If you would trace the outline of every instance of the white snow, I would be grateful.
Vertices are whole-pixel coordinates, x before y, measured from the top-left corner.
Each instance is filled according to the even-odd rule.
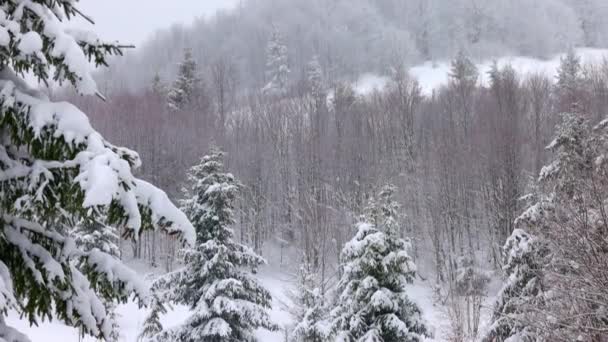
[[[0,26],[0,46],[7,46],[10,42],[10,36],[7,29],[4,27]]]
[[[479,72],[481,84],[487,85],[489,80],[489,72],[495,60],[499,67],[509,64],[521,75],[526,75],[532,73],[541,73],[553,78],[557,75],[557,70],[560,63],[560,59],[566,54],[563,53],[544,60],[521,56],[509,56],[484,60],[476,63]],[[450,61],[429,61],[422,64],[410,68],[409,72],[419,83],[424,95],[430,96],[433,91],[444,85],[447,85],[450,71]],[[358,94],[363,95],[369,94],[375,90],[382,90],[390,80],[388,77],[378,75],[371,73],[366,73],[361,75],[354,85]],[[580,48],[575,51],[584,64],[602,62],[604,58],[608,57],[608,49]]]
[[[560,64],[560,59],[566,54],[564,53],[545,60],[519,56],[510,56],[498,58],[494,60],[484,60],[476,65],[479,71],[481,84],[487,85],[489,81],[489,76],[488,74],[495,60],[500,67],[510,64],[520,75],[527,75],[533,73],[540,73],[554,79],[557,74],[557,70]],[[436,89],[443,85],[447,85],[450,69],[450,61],[441,61],[436,63],[428,62],[410,69],[410,74],[417,78],[424,94],[429,96]],[[594,63],[601,62],[608,54],[608,49],[579,48],[575,52],[581,57],[582,63]]]
[[[386,85],[390,78],[384,76],[380,76],[372,73],[366,73],[361,75],[354,85],[355,90],[357,94],[362,95],[366,95],[371,93],[376,90],[381,91]]]
[[[43,46],[42,40],[40,36],[37,32],[31,31],[22,35],[21,40],[18,46],[22,53],[27,54],[32,54],[41,50]]]
[[[0,260],[0,307],[12,307],[15,303],[15,299],[13,293],[12,279],[11,279],[9,270],[4,263]]]

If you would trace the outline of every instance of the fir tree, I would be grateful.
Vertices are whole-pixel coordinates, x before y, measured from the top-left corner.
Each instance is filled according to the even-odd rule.
[[[449,74],[451,82],[456,85],[469,89],[474,88],[478,80],[478,70],[474,63],[473,63],[462,50],[455,59],[451,63],[451,69]]]
[[[297,323],[291,335],[294,342],[320,342],[329,341],[330,331],[329,323],[325,317],[324,297],[320,290],[316,285],[316,277],[310,264],[305,263],[300,268],[298,276],[298,290],[295,299],[297,307],[295,311],[295,315]]]
[[[109,255],[120,258],[120,250],[118,244],[119,238],[115,228],[103,223],[105,215],[103,215],[101,221],[95,221],[85,220],[75,226],[77,227],[71,231],[77,245],[85,251],[89,251],[96,248]]]
[[[154,294],[150,306],[150,310],[144,321],[144,324],[141,332],[138,338],[138,341],[143,342],[147,342],[168,340],[169,336],[168,334],[163,334],[164,330],[163,326],[160,321],[161,315],[167,314],[167,309],[166,305],[162,299],[160,298],[158,294]]]
[[[379,231],[373,226],[367,223],[360,223],[355,237],[345,245],[341,255],[341,260],[344,271],[337,288],[338,292],[336,307],[331,313],[333,329],[339,341],[366,341],[401,342],[422,341],[428,334],[419,307],[408,298],[406,285],[413,282],[417,269],[406,251],[407,245],[403,239],[396,238]]]
[[[383,186],[376,197],[370,198],[369,202],[365,209],[366,219],[375,226],[379,228],[387,234],[398,238],[400,234],[399,213],[400,205],[394,198],[397,189],[393,184],[388,184]]]
[[[285,94],[287,90],[287,84],[290,71],[288,64],[288,50],[279,31],[275,28],[269,41],[267,46],[266,53],[267,62],[266,63],[268,84],[262,89],[264,94],[275,96],[280,96]]]
[[[157,72],[156,72],[154,78],[153,76],[152,83],[150,89],[152,93],[153,94],[160,97],[164,98],[167,94],[167,91],[166,86],[161,78],[159,73]]]
[[[152,288],[167,291],[170,300],[176,303],[189,305],[193,312],[183,325],[173,330],[169,334],[173,340],[184,342],[207,341],[211,342],[228,341],[248,341],[255,340],[253,333],[256,328],[275,330],[276,326],[270,321],[267,310],[271,308],[271,296],[246,269],[255,269],[266,262],[251,249],[234,241],[230,226],[234,224],[233,207],[238,194],[239,185],[231,173],[223,173],[222,152],[213,152],[190,170],[188,178],[192,183],[192,197],[183,202],[183,208],[196,228],[197,240],[196,247],[183,251],[185,267],[158,280]]]
[[[167,103],[170,109],[176,111],[183,110],[193,106],[195,104],[195,100],[202,88],[201,81],[198,75],[198,67],[196,62],[193,58],[191,49],[185,49],[183,61],[179,64],[178,69],[177,77],[173,83],[171,88],[168,93]]]
[[[470,255],[461,255],[456,258],[454,286],[455,284],[455,293],[460,296],[477,297],[481,300],[481,297],[485,296],[485,290],[490,280],[487,274],[486,274],[477,266],[475,258]],[[477,304],[481,307],[481,301]]]
[[[578,112],[583,110],[582,108],[578,108],[581,97],[584,84],[583,70],[580,58],[576,53],[574,49],[571,48],[565,56],[560,59],[560,65],[557,71],[557,82],[556,86],[560,104],[560,110],[567,112],[572,111]]]
[[[74,228],[71,233],[78,247],[87,252],[97,249],[110,256],[116,258],[120,258],[120,247],[116,244],[120,238],[115,232],[115,228],[107,225],[102,222],[96,221],[91,222],[83,221]],[[120,327],[117,322],[116,305],[113,301],[104,301],[104,306],[108,315],[107,319],[110,323],[111,331],[107,339],[108,342],[117,342],[120,337]],[[107,217],[104,214],[102,218]]]
[[[110,332],[109,336],[105,342],[116,342],[120,341],[121,337],[121,328],[118,323],[119,315],[116,311],[118,306],[113,302],[108,302],[105,307],[108,314],[108,319],[111,323],[110,324]]]
[[[67,102],[52,102],[42,93],[29,87],[19,75],[30,74],[45,84],[51,81],[72,84],[80,94],[101,96],[88,68],[91,62],[98,66],[107,65],[107,56],[122,53],[119,46],[101,41],[92,34],[67,29],[72,19],[80,15],[73,1],[2,1],[0,5],[2,24],[0,28],[0,89],[0,284],[0,336],[14,336],[16,341],[25,341],[25,337],[6,325],[4,318],[11,309],[34,325],[46,319],[55,319],[91,335],[108,340],[112,333],[112,324],[103,305],[109,302],[125,302],[132,294],[145,301],[148,295],[147,287],[117,259],[97,248],[88,251],[78,247],[69,235],[75,221],[86,225],[102,221],[104,225],[124,227],[127,236],[137,237],[143,230],[154,228],[181,235],[186,242],[194,243],[195,231],[183,213],[173,206],[163,192],[132,175],[132,170],[139,166],[140,160],[135,152],[111,144],[92,128],[86,115]]]
[[[608,292],[605,284],[608,244],[605,238],[608,226],[605,211],[608,195],[608,120],[602,121],[593,128],[583,114],[563,114],[563,121],[557,126],[555,139],[547,146],[554,154],[553,160],[541,169],[537,193],[533,195],[535,202],[515,222],[536,234],[541,241],[547,244],[550,254],[549,260],[531,260],[538,265],[543,265],[539,279],[544,280],[542,285],[537,285],[537,279],[527,286],[539,286],[546,293],[533,309],[538,318],[525,320],[529,326],[524,331],[538,332],[537,340],[601,340],[608,321],[604,307],[608,307]],[[539,248],[538,254],[544,254],[544,250]],[[540,291],[532,288],[530,294]]]
[[[513,339],[520,341],[536,341],[539,336],[532,325],[527,323],[531,320],[536,319],[535,312],[543,306],[546,287],[543,278],[543,269],[546,265],[549,252],[547,246],[537,238],[520,229],[516,229],[508,239],[503,249],[503,268],[507,282],[498,295],[495,305],[490,328],[483,340],[489,342],[501,342]]]
[[[308,65],[307,73],[309,85],[313,98],[324,98],[325,90],[323,72],[319,59],[319,58],[316,54]]]

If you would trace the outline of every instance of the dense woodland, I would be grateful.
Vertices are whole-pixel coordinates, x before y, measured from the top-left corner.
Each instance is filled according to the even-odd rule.
[[[608,25],[604,19],[608,14],[608,4],[602,0],[511,0],[293,0],[245,0],[238,2],[235,9],[222,11],[216,16],[198,19],[192,24],[177,24],[156,33],[134,51],[112,63],[112,67],[100,81],[100,88],[107,93],[107,89],[139,90],[145,88],[156,73],[169,82],[174,78],[185,48],[190,48],[196,60],[206,67],[219,61],[229,61],[239,74],[239,89],[261,88],[269,81],[265,72],[265,51],[267,42],[276,30],[280,31],[289,47],[288,56],[292,72],[289,78],[295,82],[306,78],[307,65],[314,56],[318,56],[326,77],[331,82],[346,79],[355,80],[360,74],[370,72],[389,76],[394,65],[404,63],[411,66],[426,61],[443,61],[452,59],[461,51],[466,51],[468,56],[476,60],[512,55],[520,55],[546,58],[565,51],[572,46],[605,47],[608,43]]]
[[[491,68],[488,85],[481,85],[479,72],[469,57],[461,52],[452,62],[449,84],[425,97],[414,79],[402,68],[395,67],[386,88],[367,94],[357,94],[349,82],[330,82],[316,56],[308,64],[305,78],[291,81],[287,46],[279,33],[274,33],[266,47],[266,76],[270,81],[264,87],[241,93],[237,71],[227,61],[201,66],[186,48],[176,79],[169,83],[155,77],[146,89],[136,93],[115,93],[105,105],[93,99],[72,99],[90,114],[97,127],[113,140],[139,150],[144,161],[142,177],[155,181],[175,199],[182,198],[181,188],[187,184],[184,171],[214,145],[226,151],[226,166],[244,185],[237,209],[235,230],[239,241],[249,245],[275,265],[295,274],[302,263],[313,271],[323,294],[336,286],[342,271],[339,260],[342,248],[355,232],[353,226],[376,205],[386,200],[386,187],[390,187],[400,236],[412,240],[411,254],[418,266],[418,277],[435,281],[438,300],[448,306],[456,341],[479,335],[480,311],[490,277],[508,263],[503,246],[516,227],[517,218],[547,190],[537,178],[543,167],[561,155],[546,146],[575,120],[585,134],[604,118],[608,97],[608,63],[583,65],[573,50],[563,58],[555,79],[540,73],[521,75],[508,66]],[[175,253],[174,244],[151,233],[130,248],[136,256],[171,269]],[[591,236],[578,236],[582,243],[600,243]],[[579,144],[579,136],[565,138]],[[532,227],[532,232],[542,234],[540,227]],[[602,189],[598,189],[597,200],[602,201]],[[557,242],[566,236],[556,235]]]

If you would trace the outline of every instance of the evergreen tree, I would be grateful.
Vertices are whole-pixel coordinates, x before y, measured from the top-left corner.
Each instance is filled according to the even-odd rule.
[[[461,255],[456,258],[454,286],[455,284],[455,293],[460,296],[477,297],[481,301],[481,297],[485,296],[485,291],[490,279],[476,264],[475,258],[471,255]],[[481,302],[477,303],[477,305],[481,306]]]
[[[253,333],[258,327],[275,331],[276,327],[270,320],[267,311],[271,306],[271,296],[246,269],[255,269],[266,262],[251,249],[233,240],[233,232],[229,227],[234,224],[233,214],[234,204],[240,186],[232,174],[223,172],[222,152],[213,152],[190,170],[188,178],[192,183],[192,197],[183,201],[183,207],[196,229],[197,239],[196,248],[183,250],[184,264],[183,268],[156,281],[152,288],[167,292],[167,298],[173,302],[190,306],[193,313],[182,326],[172,330],[169,334],[173,340],[183,342],[255,341]]]
[[[451,63],[451,69],[449,74],[451,82],[455,83],[455,84],[468,89],[473,88],[476,86],[478,79],[478,70],[474,63],[473,63],[462,50],[455,59]]]
[[[198,67],[196,62],[193,58],[191,49],[186,49],[184,53],[184,57],[178,68],[177,77],[173,83],[171,88],[168,93],[168,97],[167,101],[169,109],[176,111],[187,109],[195,104],[196,97],[198,96],[202,88],[201,81],[198,75]]]
[[[120,330],[121,332],[121,328],[118,323],[119,315],[116,311],[117,307],[115,303],[111,302],[107,302],[105,307],[108,314],[108,319],[110,323],[110,333],[108,338],[107,338],[106,342],[116,342],[120,341],[121,335]]]
[[[294,342],[320,342],[329,341],[330,331],[329,323],[325,316],[324,297],[320,290],[316,285],[316,277],[309,264],[305,263],[300,268],[298,276],[298,289],[295,300],[297,307],[295,311],[295,315],[297,323],[291,335]]]
[[[387,234],[394,237],[399,237],[400,233],[399,214],[400,204],[393,198],[397,189],[393,184],[387,184],[381,188],[376,198],[371,197],[369,201],[364,211],[365,211],[366,220]],[[409,244],[409,240],[405,240]]]
[[[313,98],[324,98],[325,90],[323,72],[319,59],[319,58],[316,54],[308,65],[307,73],[309,85]]]
[[[89,221],[85,220],[75,226],[77,227],[71,231],[77,245],[85,251],[89,251],[96,248],[109,255],[120,258],[120,250],[118,245],[119,237],[116,231],[116,229],[104,223],[105,215],[103,215],[101,221]]]
[[[152,83],[150,89],[153,94],[160,97],[165,97],[167,93],[166,86],[161,78],[159,73],[157,72],[154,77],[152,81]]]
[[[331,312],[333,330],[337,335],[337,341],[365,341],[402,342],[422,341],[429,334],[421,316],[421,312],[417,305],[410,300],[406,291],[407,284],[413,282],[416,272],[416,267],[406,251],[407,245],[405,241],[379,231],[373,226],[367,223],[360,223],[355,237],[345,245],[341,255],[341,260],[344,272],[338,284],[338,295],[335,309]]]
[[[513,338],[519,341],[537,341],[539,337],[533,326],[529,324],[530,320],[537,319],[535,312],[543,307],[546,288],[543,277],[543,269],[546,265],[549,252],[547,246],[537,238],[520,229],[515,229],[503,248],[503,258],[505,277],[507,281],[499,293],[495,305],[490,328],[483,340],[489,342],[503,342]]]
[[[539,318],[525,321],[531,326],[524,331],[542,332],[540,340],[601,340],[608,321],[605,309],[608,305],[608,288],[605,283],[608,245],[605,238],[608,226],[605,211],[608,200],[608,120],[604,120],[594,127],[590,126],[589,122],[582,113],[563,115],[563,121],[557,126],[555,139],[547,146],[554,154],[553,160],[540,171],[538,193],[533,196],[535,201],[517,220],[517,225],[524,225],[548,245],[550,256],[546,263],[534,260],[543,266],[542,278],[546,287],[544,299],[533,310]]]
[[[557,71],[557,82],[556,87],[559,98],[560,110],[566,112],[575,111],[581,111],[584,109],[578,107],[580,104],[584,83],[583,70],[580,58],[576,53],[574,49],[571,48],[565,56],[560,59],[560,65]]]
[[[167,314],[167,309],[166,305],[163,301],[158,294],[154,294],[150,306],[150,310],[144,321],[143,327],[141,332],[138,338],[138,341],[143,342],[161,341],[169,339],[169,334],[163,334],[164,330],[163,326],[160,321],[161,315]]]
[[[76,228],[72,230],[71,234],[74,239],[77,246],[87,252],[97,249],[106,254],[115,258],[120,258],[120,247],[116,244],[120,238],[115,232],[115,228],[105,224],[98,221],[88,222],[84,221],[76,225]],[[110,335],[107,339],[108,342],[117,342],[120,337],[120,327],[117,322],[116,305],[113,301],[104,301],[104,306],[108,315],[107,319],[110,323],[111,329]],[[104,214],[102,218],[107,217]]]
[[[132,294],[145,301],[148,295],[147,286],[117,259],[97,248],[88,251],[78,247],[69,233],[75,221],[88,225],[103,220],[104,225],[125,227],[126,236],[137,237],[143,230],[154,228],[180,235],[186,242],[194,243],[196,233],[185,215],[172,205],[164,193],[151,185],[134,177],[131,171],[141,163],[135,152],[111,144],[92,128],[86,115],[67,102],[52,102],[42,93],[29,87],[19,75],[31,74],[44,83],[52,81],[71,84],[83,95],[100,95],[89,69],[91,61],[98,66],[107,65],[107,56],[122,53],[119,46],[101,41],[92,34],[66,29],[72,19],[80,15],[73,1],[4,1],[0,2],[0,14],[2,21],[0,28],[0,183],[0,336],[11,336],[10,341],[24,341],[28,339],[6,325],[4,317],[12,309],[34,325],[46,319],[55,319],[91,335],[108,340],[112,333],[112,325],[103,303],[126,301]]]
[[[266,53],[267,62],[266,63],[268,84],[263,88],[263,93],[272,96],[280,96],[285,94],[287,90],[287,84],[290,71],[288,64],[288,50],[279,31],[275,28],[269,41],[267,46]]]

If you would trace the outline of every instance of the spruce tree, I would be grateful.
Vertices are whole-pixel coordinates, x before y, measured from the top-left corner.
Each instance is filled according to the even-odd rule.
[[[181,63],[179,64],[177,76],[168,93],[167,102],[169,109],[176,111],[185,110],[195,105],[196,97],[200,95],[199,93],[202,88],[201,80],[198,74],[198,66],[192,55],[192,51],[189,49],[184,50],[184,57]]]
[[[115,257],[120,258],[120,250],[117,244],[120,238],[117,233],[115,228],[104,223],[106,215],[102,215],[102,221],[96,221],[84,220],[75,226],[77,227],[72,230],[71,234],[79,247],[86,251],[92,250],[96,248],[105,253]]]
[[[575,49],[569,49],[567,54],[560,59],[560,64],[557,71],[557,77],[556,92],[559,98],[560,110],[566,112],[574,111],[579,113],[583,108],[579,108],[582,97],[582,92],[584,88],[584,81],[583,68],[580,57],[577,55]]]
[[[450,81],[455,85],[467,89],[471,89],[475,87],[477,83],[479,75],[478,74],[478,70],[474,63],[471,61],[463,51],[460,51],[457,57],[451,63],[450,74],[449,72]]]
[[[345,245],[341,255],[343,274],[338,284],[338,296],[336,300],[336,307],[331,313],[332,325],[337,341],[364,341],[405,342],[421,341],[429,334],[421,316],[420,308],[411,301],[407,294],[406,284],[413,282],[417,270],[406,250],[407,244],[404,240],[386,234],[367,223],[360,223],[355,237]]]
[[[267,46],[266,53],[267,62],[266,63],[268,81],[266,85],[262,90],[264,94],[275,96],[280,96],[285,94],[287,90],[287,84],[290,71],[288,64],[288,50],[283,40],[281,33],[275,28],[271,36]]]
[[[159,294],[154,294],[151,301],[150,310],[144,321],[143,327],[138,338],[138,342],[147,342],[168,340],[169,335],[163,334],[164,328],[160,320],[161,316],[167,313],[167,305],[163,299]]]
[[[531,330],[539,333],[538,340],[548,340],[590,341],[601,340],[607,325],[605,309],[608,305],[608,292],[605,279],[606,271],[608,243],[605,238],[608,226],[605,211],[608,200],[608,120],[604,120],[594,127],[590,125],[589,120],[581,113],[565,113],[561,123],[557,125],[555,137],[547,147],[553,154],[552,161],[540,170],[537,191],[533,197],[534,202],[515,222],[532,232],[548,246],[550,256],[545,263],[534,259],[533,262],[543,265],[540,279],[544,279],[544,295],[540,305],[533,305],[538,318],[525,320]]]
[[[183,208],[195,227],[197,239],[196,247],[182,251],[185,267],[157,280],[153,286],[154,290],[164,291],[170,301],[190,306],[192,314],[183,325],[172,330],[166,334],[172,340],[183,342],[255,341],[253,333],[256,328],[277,329],[271,322],[267,310],[271,309],[271,294],[260,285],[248,270],[255,269],[266,262],[251,249],[233,240],[233,232],[230,227],[234,224],[233,212],[240,185],[232,174],[223,172],[222,152],[213,152],[190,170],[188,178],[192,184],[191,197],[183,201]]]
[[[102,222],[95,221],[91,222],[84,221],[76,225],[75,229],[72,230],[71,234],[75,241],[76,245],[84,251],[89,252],[98,248],[101,252],[105,253],[114,258],[120,258],[120,249],[117,244],[119,237],[115,231],[116,229]],[[116,303],[113,301],[104,301],[104,306],[106,310],[111,327],[111,331],[107,339],[108,342],[117,342],[120,337],[120,327],[117,322]],[[101,216],[105,219],[106,215]]]
[[[291,335],[293,342],[320,342],[329,341],[330,331],[329,323],[327,320],[325,306],[325,299],[321,291],[317,286],[317,280],[310,264],[305,263],[299,268],[298,279],[298,287],[295,299],[296,309],[294,313],[297,323]]]
[[[121,337],[121,327],[118,322],[120,315],[116,311],[118,306],[113,302],[109,302],[105,304],[108,317],[110,324],[110,332],[109,336],[105,342],[116,342],[120,341]]]
[[[325,92],[324,77],[322,68],[319,59],[319,58],[316,54],[308,64],[307,69],[308,84],[309,83],[311,94],[314,98],[318,98],[325,97]]]
[[[490,328],[483,340],[489,342],[501,342],[513,339],[520,341],[536,341],[539,336],[534,327],[527,323],[535,318],[535,312],[543,307],[546,288],[543,277],[543,269],[546,265],[549,252],[544,242],[520,229],[515,229],[503,248],[503,258],[505,277],[507,281],[499,293],[495,305]]]
[[[157,71],[152,79],[152,83],[150,87],[150,91],[156,96],[163,98],[167,95],[167,91],[166,86],[161,78],[159,73]]]
[[[108,55],[121,54],[121,47],[98,39],[93,33],[76,31],[66,28],[72,19],[80,15],[73,1],[1,1],[0,6],[0,136],[0,271],[0,336],[13,336],[15,341],[26,341],[26,337],[6,325],[4,318],[10,310],[14,310],[33,325],[47,319],[54,319],[79,329],[84,333],[108,340],[112,332],[112,323],[102,303],[126,301],[132,294],[143,300],[147,300],[147,287],[117,259],[97,248],[88,251],[78,247],[69,233],[77,222],[92,224],[103,220],[105,225],[124,227],[126,236],[137,237],[143,230],[154,228],[180,234],[185,241],[194,243],[194,229],[183,213],[173,206],[163,192],[132,175],[132,170],[139,166],[140,160],[135,152],[111,144],[92,128],[86,115],[69,103],[51,101],[42,93],[29,87],[19,75],[30,74],[43,83],[55,82],[72,84],[81,94],[103,96],[98,92],[89,67],[91,62],[99,66],[106,65]]]
[[[391,184],[387,184],[382,187],[378,193],[378,195],[369,199],[368,204],[364,210],[367,221],[379,228],[384,232],[392,236],[399,237],[400,233],[400,217],[399,213],[400,205],[394,198],[397,188]]]

